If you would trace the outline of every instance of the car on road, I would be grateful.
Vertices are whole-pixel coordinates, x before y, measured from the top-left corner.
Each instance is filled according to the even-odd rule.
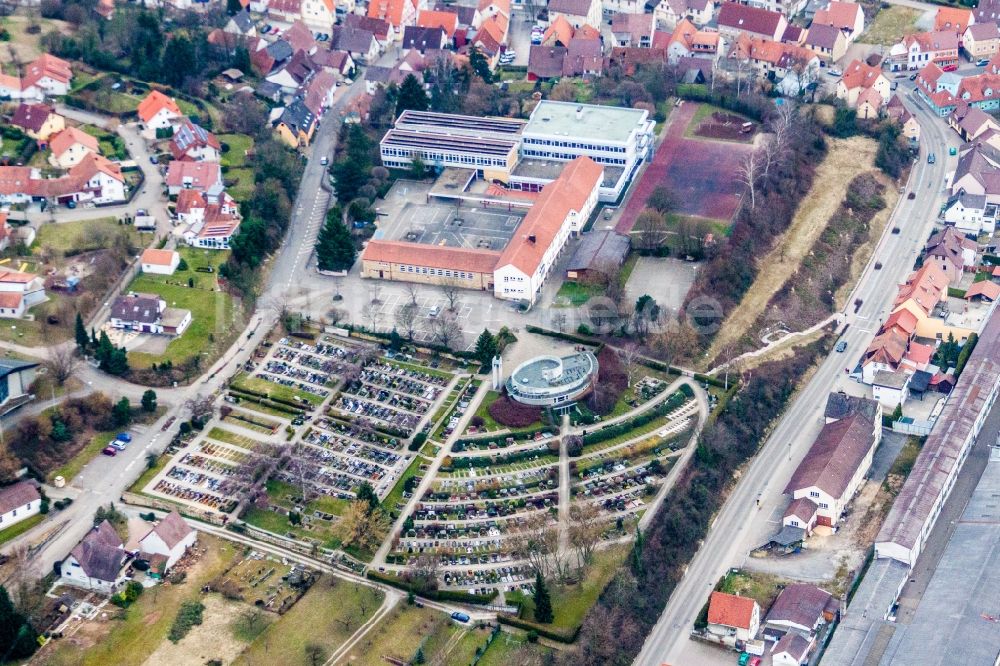
[[[116,440],[128,443],[132,441],[132,437],[128,432],[117,433]]]
[[[835,348],[835,352],[842,353],[846,350],[847,346],[847,342],[842,340],[842,341],[838,342]]]
[[[914,81],[916,78],[918,74],[916,73],[914,73],[910,75],[909,78],[910,81]]]
[[[471,620],[470,616],[465,613],[459,612],[454,612],[451,614],[451,618],[456,621],[462,623],[467,623]]]
[[[950,65],[946,65],[941,68],[943,72],[952,72],[957,71],[959,65],[955,64],[948,64]]]
[[[158,159],[156,155],[151,155],[149,159],[151,164],[156,165],[158,164]]]
[[[321,165],[325,166],[328,165],[329,161],[327,156],[322,156],[321,160],[320,161]]]
[[[113,446],[109,446],[102,449],[102,454],[106,456],[113,457],[117,455],[117,451]]]
[[[124,451],[127,447],[129,443],[118,440],[113,440],[110,444],[111,447],[119,451]]]
[[[988,65],[989,63],[989,59],[984,58],[976,61],[975,65],[978,67],[984,67]]]
[[[927,163],[930,164],[935,164],[936,162],[936,155],[933,153],[929,153],[927,159]]]
[[[827,75],[835,77],[839,77],[842,76],[842,72],[839,70],[835,68],[830,68],[828,69],[827,70]]]

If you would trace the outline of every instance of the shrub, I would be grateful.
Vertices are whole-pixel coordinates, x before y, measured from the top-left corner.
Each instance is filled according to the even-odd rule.
[[[204,605],[199,601],[189,601],[182,602],[182,604],[168,634],[168,638],[174,643],[179,642],[194,626],[202,624],[203,618]]]
[[[503,425],[516,428],[526,427],[541,420],[541,408],[522,404],[506,396],[502,396],[490,404],[488,409],[489,413],[494,420]]]

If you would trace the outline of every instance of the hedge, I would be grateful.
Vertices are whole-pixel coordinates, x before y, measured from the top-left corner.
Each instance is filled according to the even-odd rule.
[[[271,396],[265,393],[241,387],[235,387],[230,384],[229,389],[231,392],[235,392],[261,398],[286,406],[290,406],[294,407],[301,412],[303,405],[300,403],[278,397]]]
[[[582,625],[578,625],[571,630],[560,630],[514,616],[501,613],[497,615],[500,623],[529,631],[535,631],[540,636],[562,643],[573,643],[576,639],[580,631]]]
[[[619,436],[641,427],[665,415],[683,405],[686,400],[685,395],[689,400],[693,393],[692,389],[686,385],[682,385],[680,390],[669,398],[655,407],[630,419],[613,424],[584,435],[582,439],[585,446],[602,442]]]
[[[538,427],[525,430],[514,430],[504,433],[493,433],[477,437],[473,437],[456,440],[455,444],[463,446],[475,445],[493,441],[502,441],[509,437],[516,439],[531,440],[536,434],[549,433],[554,436],[560,435],[560,427],[555,425],[543,425]]]
[[[529,332],[580,344],[591,345],[600,344],[599,341],[587,336],[570,333],[554,331],[536,326],[532,325],[526,325],[524,329]]]
[[[479,361],[474,352],[458,350],[453,350],[443,345],[430,342],[420,342],[406,341],[408,345],[411,344],[418,348],[449,355],[456,358]],[[364,337],[372,338],[386,342],[390,342],[392,338],[389,334],[375,331],[370,331],[360,326],[345,326],[352,337],[366,338]]]
[[[978,339],[978,335],[975,333],[971,333],[966,342],[963,346],[956,361],[955,374],[956,379],[960,376],[967,362],[969,357],[977,345]]]
[[[423,592],[418,590],[398,577],[388,575],[369,569],[366,573],[366,577],[372,580],[383,583],[428,599],[436,601],[476,604],[482,605],[489,604],[499,593],[495,590],[488,595],[482,595],[452,590],[434,590]]]
[[[290,409],[286,404],[274,402],[268,398],[263,398],[257,395],[245,392],[243,389],[229,388],[230,394],[242,401],[252,402],[290,415],[294,417],[299,416],[303,416],[304,412],[300,408]]]

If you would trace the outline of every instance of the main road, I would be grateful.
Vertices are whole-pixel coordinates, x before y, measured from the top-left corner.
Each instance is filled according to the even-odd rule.
[[[266,306],[269,299],[280,299],[292,292],[297,276],[304,270],[331,196],[325,185],[326,167],[321,162],[321,157],[332,157],[344,107],[365,89],[361,78],[341,91],[316,132],[295,201],[286,238],[268,266],[268,281],[262,297],[265,307],[259,308],[233,346],[197,381],[190,386],[159,391],[161,405],[170,402],[166,413],[152,425],[134,430],[133,444],[114,458],[98,456],[82,469],[66,489],[49,491],[52,497],[70,496],[75,500],[71,505],[4,546],[4,554],[29,543],[36,546],[27,565],[34,574],[43,575],[51,570],[54,563],[62,559],[91,526],[91,518],[98,507],[116,501],[141,472],[148,454],[162,452],[180,421],[190,417],[187,402],[192,398],[211,395],[222,389],[226,380],[248,357],[276,323],[278,310]],[[143,388],[119,382],[113,394],[142,392]]]
[[[959,146],[958,137],[948,132],[943,121],[929,112],[907,84],[906,104],[921,124],[921,155],[913,167],[907,191],[915,194],[914,200],[903,195],[840,320],[849,326],[841,338],[848,346],[843,353],[832,352],[797,396],[769,438],[747,468],[713,522],[704,541],[672,595],[634,663],[641,666],[697,664],[688,635],[713,586],[729,567],[741,565],[751,550],[765,542],[776,530],[775,515],[778,521],[788,501],[781,492],[823,424],[823,412],[828,393],[847,382],[844,369],[856,363],[877,331],[896,293],[896,287],[912,269],[919,252],[932,229],[948,172],[954,169],[956,158],[948,156],[948,146]],[[929,152],[936,153],[937,161],[931,166],[925,159]],[[863,302],[855,314],[855,298]],[[899,227],[899,234],[891,233],[891,227]],[[875,261],[881,262],[881,269],[875,270]]]

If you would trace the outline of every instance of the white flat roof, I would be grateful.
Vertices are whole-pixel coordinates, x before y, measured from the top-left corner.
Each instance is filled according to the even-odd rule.
[[[565,136],[577,139],[590,139],[605,142],[627,142],[632,132],[640,127],[648,119],[648,111],[621,107],[584,104],[543,100],[534,109],[523,131],[523,135],[533,135]]]

